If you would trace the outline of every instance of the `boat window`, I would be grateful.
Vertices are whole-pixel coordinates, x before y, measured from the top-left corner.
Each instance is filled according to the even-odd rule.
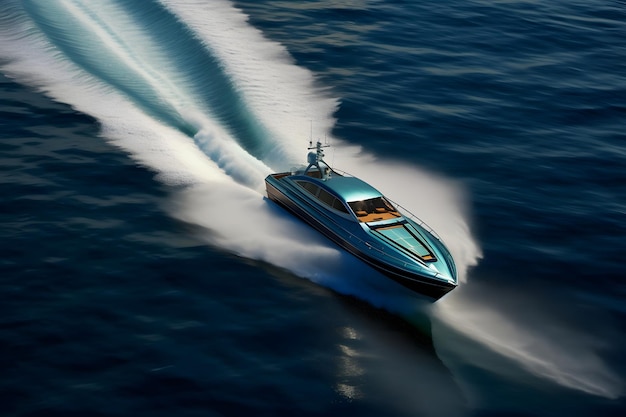
[[[348,213],[348,211],[344,204],[338,199],[336,197],[335,199],[332,206],[332,207],[337,210],[346,213]]]
[[[324,189],[320,189],[318,196],[319,199],[324,203],[332,207],[335,197]]]
[[[317,192],[319,188],[318,186],[310,182],[306,181],[297,181],[298,186],[299,185],[309,192],[313,195],[317,195]]]
[[[345,205],[342,202],[327,191],[310,182],[306,181],[296,181],[297,184],[302,187],[313,195],[317,197],[322,203],[331,207],[336,210],[340,211],[347,214],[349,212]]]
[[[382,196],[370,199],[348,202],[351,208],[361,222],[368,222],[384,220],[400,217],[400,215],[394,206]]]

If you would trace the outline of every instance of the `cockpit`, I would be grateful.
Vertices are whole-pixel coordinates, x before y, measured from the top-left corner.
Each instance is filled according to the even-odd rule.
[[[385,220],[401,217],[400,213],[397,210],[391,203],[382,196],[374,198],[350,202],[348,203],[350,207],[361,222],[369,222]]]

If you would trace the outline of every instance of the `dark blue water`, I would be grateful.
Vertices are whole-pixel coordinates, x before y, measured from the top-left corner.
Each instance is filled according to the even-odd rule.
[[[0,416],[197,416],[499,416],[622,415],[625,410],[626,288],[622,263],[626,248],[626,3],[618,1],[306,1],[154,1],[52,2],[1,0],[0,9]],[[360,175],[428,221],[449,245],[464,276],[461,286],[434,305],[426,305],[340,251],[263,198],[263,176],[302,162],[311,133],[333,143],[332,162]]]

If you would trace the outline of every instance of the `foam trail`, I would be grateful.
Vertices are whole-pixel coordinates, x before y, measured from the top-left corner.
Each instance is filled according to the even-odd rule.
[[[207,182],[181,191],[172,204],[172,214],[182,220],[197,225],[203,226],[207,231],[206,239],[212,244],[222,247],[246,257],[254,258],[287,268],[296,273],[306,276],[312,271],[316,271],[315,264],[322,261],[328,264],[336,264],[340,257],[339,251],[328,245],[325,239],[302,223],[290,216],[282,216],[281,209],[277,206],[266,202],[257,192],[233,182],[219,183]],[[293,235],[283,233],[288,231],[299,237],[294,240]]]
[[[193,30],[204,45],[218,56],[225,70],[235,82],[250,104],[254,117],[258,118],[271,134],[266,139],[265,147],[268,151],[263,159],[276,170],[285,170],[302,161],[304,148],[310,135],[310,127],[313,120],[316,132],[329,136],[335,122],[333,115],[339,102],[316,86],[312,73],[296,65],[284,46],[266,39],[261,32],[247,23],[248,17],[226,0],[213,0],[209,3],[204,0],[161,0],[162,4]]]
[[[235,148],[240,147],[218,119],[211,118],[212,112],[195,92],[203,90],[195,84],[194,74],[180,71],[166,49],[152,40],[155,32],[153,25],[131,19],[124,9],[113,3],[103,3],[97,8],[90,8],[87,2],[66,1],[60,2],[12,2],[1,14],[2,28],[0,32],[0,50],[5,60],[1,68],[4,72],[42,90],[52,97],[99,119],[103,123],[105,136],[129,151],[133,157],[168,178],[173,177],[168,171],[175,171],[179,182],[184,175],[186,182],[197,175],[181,160],[189,151],[189,147],[183,146],[177,151],[178,143],[186,136],[188,141],[202,130],[203,147],[208,149],[207,136],[216,140],[210,146],[213,157],[211,163],[228,172],[257,170],[255,175],[239,176],[240,180],[258,188],[258,178],[269,172],[269,168],[250,153]],[[166,164],[163,158],[157,158],[158,162],[152,162],[156,153],[173,155]],[[180,139],[169,139],[169,133]],[[164,130],[168,130],[168,136],[162,136]],[[146,132],[147,125],[152,132]],[[37,27],[45,28],[38,32]]]
[[[518,303],[525,297],[517,291],[514,298],[489,288],[482,288],[480,297],[475,294],[469,296],[461,289],[434,305],[433,318],[433,340],[442,360],[452,369],[456,370],[456,363],[470,363],[500,374],[506,374],[509,380],[523,379],[524,371],[562,386],[589,394],[614,399],[623,395],[623,382],[604,362],[598,353],[602,349],[597,338],[578,330],[543,310],[541,304],[531,295],[521,304],[534,306],[521,313],[516,309],[514,314],[507,313],[505,306],[498,306],[494,300],[504,303]],[[476,343],[485,350],[471,348],[472,343]],[[459,350],[458,345],[465,347]]]
[[[343,294],[355,296],[376,306],[396,313],[413,314],[424,306],[416,302],[415,294],[383,276],[348,253],[333,245],[315,230],[289,214],[282,208],[264,198],[257,192],[232,181],[213,182],[208,181],[177,192],[168,208],[171,215],[185,222],[201,227],[200,237],[209,244],[251,259],[263,261],[288,270],[299,276]]]
[[[131,157],[156,172],[163,182],[193,186],[176,197],[174,216],[214,231],[208,242],[245,256],[271,262],[341,292],[353,294],[393,310],[394,297],[379,296],[378,288],[388,282],[298,223],[263,200],[263,179],[272,169],[286,169],[303,161],[312,119],[316,130],[335,144],[336,164],[368,179],[371,156],[330,136],[337,101],[315,86],[313,74],[296,66],[284,47],[264,38],[262,34],[247,23],[247,17],[227,1],[171,0],[147,1],[139,9],[135,2],[92,2],[73,0],[50,2],[8,0],[0,13],[0,52],[3,56],[2,71],[99,120],[105,138],[128,152]],[[376,161],[378,174],[371,183],[418,214],[437,213],[424,219],[433,224],[453,251],[461,273],[475,262],[480,253],[468,230],[459,186],[409,167]],[[210,213],[217,201],[225,204],[224,210],[242,214],[236,217],[249,222],[246,229],[260,232],[244,239],[245,233],[228,233],[239,225],[226,223],[220,212]],[[354,270],[378,279],[365,286],[361,278],[352,280]],[[409,182],[422,191],[406,196],[404,187]],[[327,268],[320,272],[321,259]],[[250,128],[239,129],[240,123]]]

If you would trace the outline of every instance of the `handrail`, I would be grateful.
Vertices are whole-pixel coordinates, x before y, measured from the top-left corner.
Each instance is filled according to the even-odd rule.
[[[407,217],[418,224],[420,226],[425,229],[442,243],[443,243],[443,239],[435,232],[433,228],[429,226],[426,222],[421,219],[404,207],[389,198],[385,196],[385,198],[392,203],[398,208],[399,208],[405,217]],[[408,216],[405,215],[408,214]]]

